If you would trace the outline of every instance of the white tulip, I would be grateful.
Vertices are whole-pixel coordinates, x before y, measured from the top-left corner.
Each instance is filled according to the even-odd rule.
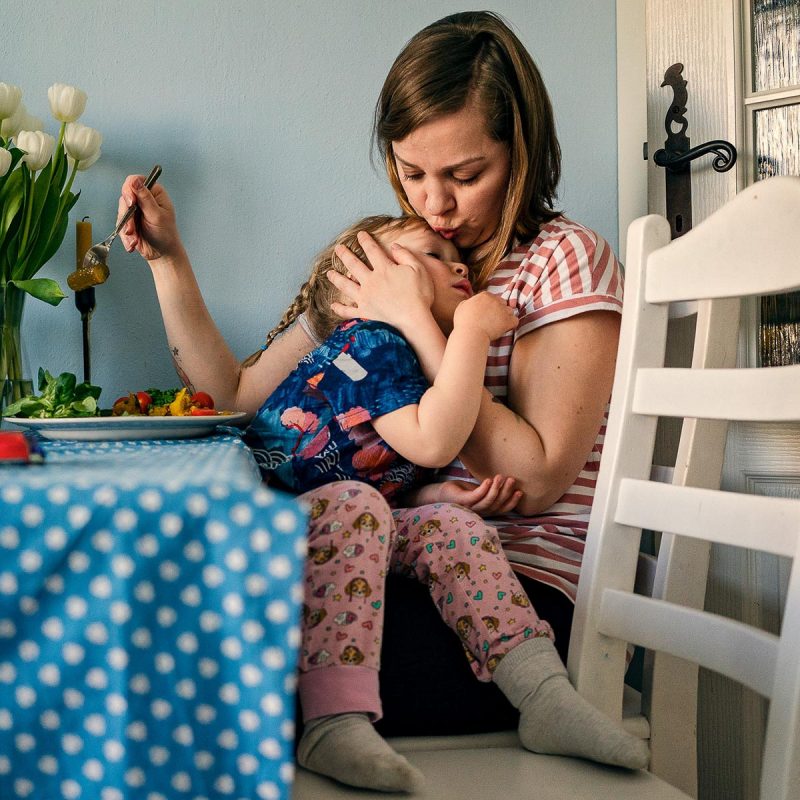
[[[55,148],[55,138],[41,131],[30,131],[22,130],[16,136],[15,143],[19,149],[26,153],[22,158],[32,172],[42,169],[49,161]]]
[[[28,116],[24,103],[20,102],[12,115],[3,119],[0,123],[0,134],[3,138],[8,139],[16,135],[21,129],[26,129],[25,121]]]
[[[11,164],[12,158],[10,152],[4,148],[0,148],[0,177],[3,177],[9,170]]]
[[[0,119],[5,119],[11,117],[19,106],[22,94],[20,88],[10,84],[0,82]]]
[[[33,131],[44,131],[44,122],[39,118],[29,114],[26,112],[24,115],[23,123],[20,128],[20,130]]]
[[[94,155],[88,159],[77,161],[77,171],[84,171],[89,169],[99,158],[101,154],[101,150],[98,148]],[[76,163],[75,159],[68,155],[67,157],[70,171],[74,168]]]
[[[52,113],[55,119],[61,122],[68,123],[73,122],[79,118],[84,111],[87,99],[86,93],[75,87],[64,84],[57,83],[48,88],[48,96]]]
[[[102,134],[93,128],[77,123],[71,123],[66,126],[64,138],[64,143],[67,153],[75,160],[80,162],[92,160],[100,149],[102,142]]]

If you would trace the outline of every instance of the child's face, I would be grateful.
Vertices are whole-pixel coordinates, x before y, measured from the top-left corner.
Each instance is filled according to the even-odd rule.
[[[381,243],[387,248],[395,242],[413,252],[425,268],[433,284],[434,297],[431,309],[433,317],[447,336],[452,331],[454,314],[459,303],[472,296],[473,292],[468,276],[468,269],[460,260],[459,252],[453,243],[443,238],[423,223],[383,233],[378,237]]]

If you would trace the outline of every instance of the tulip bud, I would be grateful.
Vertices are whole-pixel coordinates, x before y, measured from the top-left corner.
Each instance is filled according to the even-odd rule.
[[[10,84],[0,82],[0,120],[6,119],[12,116],[17,109],[20,103],[22,93],[20,88]]]
[[[101,154],[101,149],[98,148],[94,155],[87,159],[77,161],[68,154],[67,158],[70,171],[74,168],[77,162],[77,171],[84,171],[89,169],[99,158]]]
[[[55,148],[55,138],[41,131],[20,131],[16,136],[16,146],[26,154],[21,158],[28,166],[31,171],[41,170],[49,161]]]
[[[55,119],[61,122],[68,123],[73,122],[79,118],[84,111],[87,99],[86,93],[79,89],[65,84],[57,83],[48,88],[48,96],[52,113]]]
[[[0,123],[0,136],[6,139],[14,137],[20,130],[29,129],[25,123],[29,115],[28,115],[23,102],[20,102],[15,111],[10,117],[3,119]]]
[[[77,123],[71,123],[66,126],[64,138],[64,143],[67,153],[76,161],[82,162],[92,160],[100,149],[102,142],[102,134],[93,128]]]
[[[11,165],[12,159],[11,153],[5,148],[0,148],[0,177],[3,177],[8,171]]]

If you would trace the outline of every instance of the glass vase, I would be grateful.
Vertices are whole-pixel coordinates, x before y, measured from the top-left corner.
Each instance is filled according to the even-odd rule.
[[[32,380],[25,373],[23,354],[23,344],[21,336],[21,325],[26,293],[11,285],[4,285],[1,290],[0,305],[0,368],[0,421],[6,407],[22,397],[32,393],[33,387]]]

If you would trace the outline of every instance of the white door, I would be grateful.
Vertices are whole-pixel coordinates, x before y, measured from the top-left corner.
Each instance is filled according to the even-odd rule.
[[[800,174],[800,0],[618,0],[618,68],[620,92],[620,242],[630,220],[642,213],[666,213],[664,169],[655,166],[651,156],[666,142],[665,117],[673,97],[672,88],[660,86],[669,65],[682,62],[688,95],[686,118],[692,147],[713,139],[726,139],[736,146],[739,156],[736,168],[723,174],[713,171],[709,155],[692,163],[692,224],[696,225],[748,184],[771,174]],[[750,800],[758,795],[765,704],[757,695],[716,676],[701,674],[698,739],[700,799]],[[781,561],[720,547],[713,549],[706,606],[720,613],[748,621],[774,631],[779,627],[787,572]],[[763,425],[738,425],[730,431],[723,486],[747,487],[755,493],[800,497],[800,429],[789,435]],[[800,362],[800,301],[795,297],[786,304],[768,300],[758,303],[744,309],[739,361],[753,367],[782,357],[784,363]],[[685,325],[674,330],[673,363],[689,363],[692,329]],[[659,430],[659,441],[666,458],[673,456],[679,432],[665,425]],[[649,159],[645,164],[635,126],[645,127]],[[777,322],[771,325],[769,315],[775,312]]]

